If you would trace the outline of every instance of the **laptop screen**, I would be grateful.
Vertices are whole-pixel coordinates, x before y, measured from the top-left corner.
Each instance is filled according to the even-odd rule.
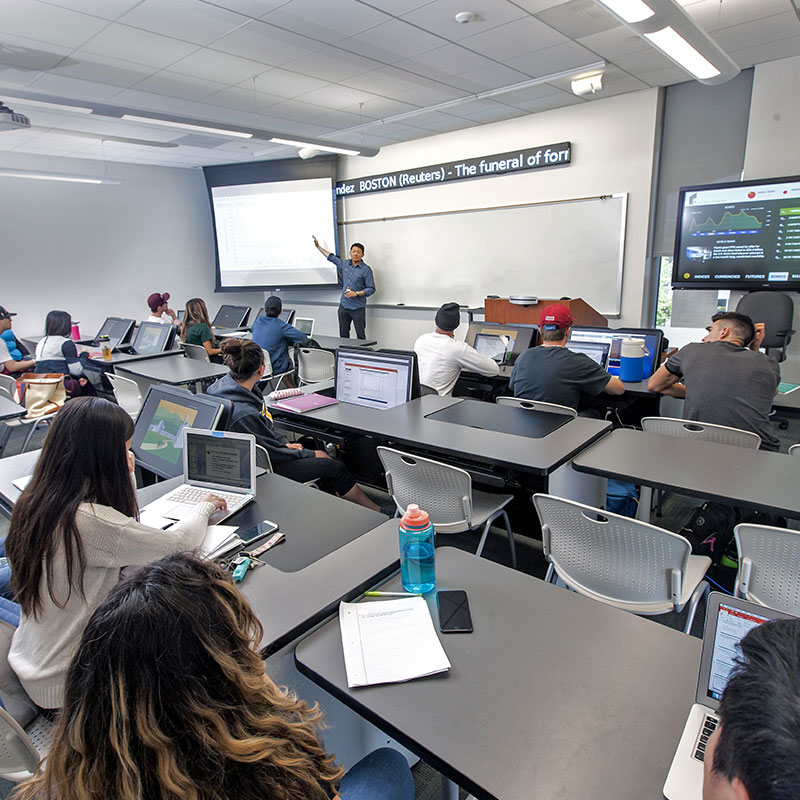
[[[355,350],[338,350],[336,354],[335,383],[336,399],[341,402],[351,403],[374,408],[389,408],[408,402],[411,398],[411,387],[414,364],[414,354],[386,353],[359,348]]]
[[[585,354],[602,367],[605,368],[609,349],[609,344],[605,343],[582,341],[575,341],[569,340],[565,346],[571,351]]]
[[[186,480],[191,483],[220,484],[235,489],[248,490],[251,486],[251,453],[252,443],[250,438],[235,438],[207,432],[186,432],[187,466]]]
[[[313,334],[314,320],[311,318],[294,317],[294,327],[299,331],[309,337]]]
[[[172,326],[159,323],[154,323],[145,321],[140,323],[136,338],[133,345],[135,353],[142,354],[149,354],[162,352],[167,345],[167,341],[174,330]]]
[[[515,337],[496,334],[482,333],[476,333],[474,340],[474,347],[477,352],[499,363],[505,363],[507,353],[511,352],[514,345]]]

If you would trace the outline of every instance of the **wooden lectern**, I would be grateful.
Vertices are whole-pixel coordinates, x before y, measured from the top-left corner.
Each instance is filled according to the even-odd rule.
[[[581,299],[564,300],[546,299],[541,299],[536,303],[529,305],[518,305],[510,302],[508,298],[486,298],[484,302],[484,321],[505,324],[521,323],[526,324],[540,324],[540,312],[549,305],[559,303],[566,306],[570,309],[575,325],[581,326],[608,327],[608,320],[598,312]]]

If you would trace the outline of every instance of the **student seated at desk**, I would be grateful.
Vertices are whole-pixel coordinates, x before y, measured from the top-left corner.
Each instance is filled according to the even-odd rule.
[[[668,359],[648,380],[649,390],[685,398],[684,419],[733,427],[756,433],[761,439],[761,449],[777,452],[780,442],[768,417],[780,380],[779,363],[757,349],[764,337],[764,325],[756,327],[748,316],[733,311],[713,315],[704,340],[686,345]]]
[[[147,304],[150,311],[150,315],[146,321],[163,324],[178,324],[178,320],[176,312],[169,307],[168,302],[170,298],[170,293],[152,293],[147,300]]]
[[[0,305],[0,341],[0,374],[14,374],[23,373],[31,370],[35,363],[33,359],[25,358],[25,353],[11,330],[12,324],[12,318],[17,313],[7,311],[4,307]],[[20,352],[20,359],[15,358],[11,353],[12,349]]]
[[[96,395],[96,389],[83,372],[83,361],[78,355],[76,346],[71,337],[72,322],[69,313],[54,309],[47,314],[45,325],[45,335],[37,344],[35,352],[35,373],[60,373],[65,375],[65,389],[70,397]]]
[[[216,363],[222,363],[220,348],[216,346],[216,342],[212,332],[206,304],[201,298],[192,298],[186,302],[184,317],[180,330],[180,339],[185,343],[204,347],[212,361]]]
[[[454,331],[460,326],[460,306],[455,302],[443,304],[435,315],[435,331],[419,336],[414,345],[414,350],[417,354],[419,367],[420,383],[433,389],[441,396],[451,396],[462,369],[489,377],[499,375],[499,364],[489,357],[479,354],[475,349],[464,342],[455,340]]]
[[[252,341],[230,338],[221,343],[225,362],[231,372],[217,380],[206,392],[211,395],[230,400],[234,404],[228,429],[235,432],[253,434],[257,443],[267,449],[273,469],[277,474],[301,482],[318,479],[322,490],[373,510],[382,511],[364,493],[342,462],[330,458],[323,450],[305,450],[300,443],[292,443],[276,431],[262,393],[256,385],[263,377],[265,364],[262,349]],[[396,512],[393,503],[390,512],[386,511],[390,516]]]
[[[116,587],[89,621],[69,671],[64,704],[47,758],[41,763],[34,777],[19,788],[18,800],[161,800],[172,798],[220,800],[413,800],[414,790],[410,769],[401,753],[385,748],[373,752],[346,773],[322,747],[318,734],[322,713],[278,686],[267,676],[259,650],[262,634],[260,622],[227,573],[191,555],[174,555],[144,567]]]
[[[173,552],[192,549],[202,542],[211,513],[226,506],[223,499],[210,494],[196,506],[190,517],[167,530],[158,530],[139,523],[136,495],[132,479],[133,457],[129,450],[134,429],[131,417],[116,404],[95,396],[71,400],[57,413],[46,438],[31,480],[14,507],[6,543],[6,553],[12,568],[12,587],[22,611],[19,626],[14,634],[8,660],[29,696],[42,708],[55,709],[62,705],[66,672],[87,620],[120,579],[121,570],[126,566],[144,564]]]
[[[741,653],[736,657],[734,671],[723,693],[718,712],[720,723],[707,742],[704,760],[703,800],[796,800],[800,795],[800,619],[781,619],[764,623],[752,629],[741,642]]]
[[[602,393],[620,395],[624,393],[624,384],[585,354],[574,352],[566,348],[573,320],[569,307],[560,304],[554,304],[545,308],[540,315],[541,345],[527,350],[519,356],[512,371],[509,386],[515,397],[568,406],[577,410],[581,393],[596,396]]]
[[[282,310],[282,300],[276,296],[270,296],[265,303],[265,315],[256,319],[252,327],[252,341],[269,353],[273,374],[280,374],[287,373],[292,369],[288,351],[289,345],[295,343],[302,344],[308,341],[306,335],[291,325],[278,318]],[[288,374],[282,382],[289,387],[294,387],[295,383]]]

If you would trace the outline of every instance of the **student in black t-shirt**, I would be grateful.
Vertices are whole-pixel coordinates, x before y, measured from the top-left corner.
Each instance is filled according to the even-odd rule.
[[[563,405],[577,409],[581,393],[594,396],[604,393],[621,396],[625,390],[620,379],[611,375],[587,355],[571,351],[565,347],[573,321],[569,308],[561,304],[554,304],[545,308],[540,317],[542,344],[523,352],[517,360],[510,379],[510,387],[515,397]]]

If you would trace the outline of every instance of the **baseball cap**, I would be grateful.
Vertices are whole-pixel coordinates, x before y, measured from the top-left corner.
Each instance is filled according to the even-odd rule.
[[[280,298],[272,294],[265,302],[265,310],[267,313],[272,312],[272,316],[276,316],[281,313],[282,307],[282,302]]]
[[[561,304],[552,304],[543,309],[540,315],[540,328],[546,331],[550,331],[570,327],[573,323],[573,319],[569,308]]]
[[[11,317],[16,315],[16,312],[10,312],[6,310],[4,306],[0,306],[0,319],[10,319]]]
[[[147,302],[151,311],[155,311],[160,306],[169,301],[171,295],[168,293],[153,293],[148,297]]]

